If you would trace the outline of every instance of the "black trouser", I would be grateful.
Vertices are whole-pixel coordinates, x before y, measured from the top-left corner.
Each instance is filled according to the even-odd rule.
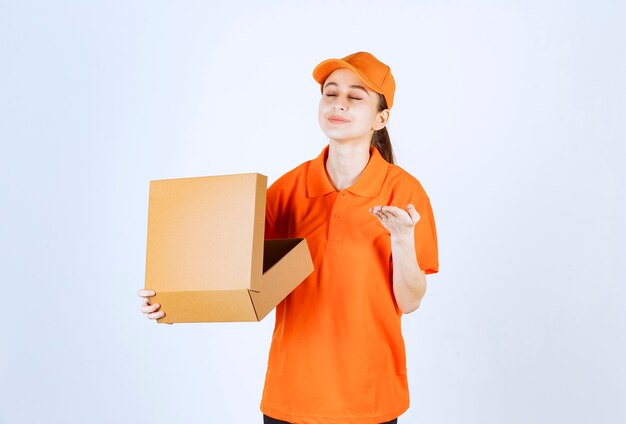
[[[264,420],[263,423],[266,424],[290,424],[290,423],[272,418],[265,415],[263,415]],[[397,424],[397,418],[392,420],[385,423],[380,423],[383,424]]]

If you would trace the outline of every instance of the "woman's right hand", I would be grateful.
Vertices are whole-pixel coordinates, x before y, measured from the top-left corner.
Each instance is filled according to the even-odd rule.
[[[138,296],[142,298],[143,300],[142,304],[140,309],[142,313],[147,314],[147,318],[156,320],[161,318],[165,316],[165,313],[159,309],[161,305],[157,303],[153,304],[150,303],[150,298],[156,295],[155,290],[150,290],[142,289],[138,291]]]

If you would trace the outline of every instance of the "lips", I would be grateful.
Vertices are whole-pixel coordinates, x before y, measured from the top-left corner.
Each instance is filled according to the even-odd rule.
[[[345,119],[337,116],[332,116],[328,117],[328,121],[335,124],[344,123],[349,121]]]

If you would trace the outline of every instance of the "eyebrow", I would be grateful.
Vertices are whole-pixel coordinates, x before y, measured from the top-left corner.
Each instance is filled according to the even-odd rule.
[[[363,90],[369,97],[369,94],[367,90],[362,86],[358,85],[350,85],[349,88],[359,89]],[[328,82],[324,87],[324,89],[331,85],[338,86],[338,84],[334,82]]]

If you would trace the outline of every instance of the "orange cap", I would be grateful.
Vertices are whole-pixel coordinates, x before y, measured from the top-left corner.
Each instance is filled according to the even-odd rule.
[[[341,68],[348,68],[357,74],[370,89],[384,96],[389,109],[392,107],[395,89],[395,81],[388,66],[381,62],[374,56],[367,52],[358,52],[340,59],[330,59],[323,61],[317,65],[313,71],[313,76],[316,81],[322,85],[328,76],[335,70]]]

